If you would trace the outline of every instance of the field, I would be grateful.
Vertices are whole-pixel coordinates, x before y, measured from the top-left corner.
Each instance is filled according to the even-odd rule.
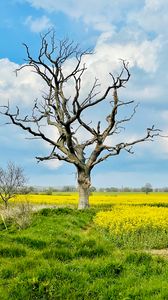
[[[138,193],[132,194],[134,193],[92,193],[90,197],[90,205],[98,207],[109,207],[113,205],[119,204],[141,205],[153,205],[168,206],[168,193],[149,193],[151,194]],[[23,202],[27,201],[34,204],[45,204],[61,206],[69,205],[70,206],[77,207],[78,199],[78,194],[74,192],[72,193],[60,192],[62,193],[56,193],[52,195],[20,195],[16,198],[11,201],[14,202]]]
[[[167,257],[168,239],[168,194],[104,194],[96,193],[91,196],[91,208],[85,211],[77,211],[77,193],[61,193],[53,195],[32,195],[28,196],[20,195],[12,201],[11,206],[19,208],[15,214],[5,218],[1,209],[0,234],[0,300],[32,300],[39,299],[53,300],[57,299],[82,300],[98,299],[103,300],[149,300],[168,300],[168,261]],[[44,208],[31,213],[31,204],[35,207],[41,207],[46,204],[54,208]],[[153,254],[159,250],[159,254]]]

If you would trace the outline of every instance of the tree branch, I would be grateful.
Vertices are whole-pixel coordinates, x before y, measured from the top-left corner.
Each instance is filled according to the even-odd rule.
[[[119,143],[113,147],[109,147],[105,143],[108,137],[116,134],[123,124],[130,121],[136,113],[137,105],[133,108],[133,112],[130,116],[117,120],[117,116],[120,109],[132,105],[135,101],[120,101],[118,94],[118,90],[125,87],[130,78],[130,74],[128,64],[125,60],[121,60],[122,67],[120,72],[115,76],[111,73],[109,73],[111,81],[109,85],[100,93],[100,84],[98,78],[95,78],[91,88],[82,99],[81,93],[82,83],[83,76],[87,68],[83,58],[93,53],[89,50],[82,51],[77,44],[66,38],[56,43],[54,30],[49,30],[46,34],[41,36],[41,42],[37,57],[33,58],[27,44],[23,44],[26,50],[27,58],[25,64],[16,70],[16,74],[24,68],[31,67],[31,69],[41,77],[46,85],[45,93],[43,93],[41,102],[36,99],[30,116],[20,117],[20,111],[17,106],[15,113],[11,113],[8,105],[3,107],[4,111],[0,112],[9,118],[12,123],[30,134],[35,138],[41,139],[48,143],[51,147],[51,153],[47,156],[41,157],[37,156],[38,161],[42,161],[52,159],[62,160],[73,164],[84,173],[89,174],[91,169],[97,164],[114,155],[118,155],[123,149],[132,154],[132,148],[135,144],[151,140],[156,136],[160,136],[160,130],[153,127],[147,129],[147,133],[144,137],[131,142],[123,142]],[[105,119],[97,120],[95,127],[91,122],[84,120],[83,115],[91,108],[95,108],[100,103],[111,104],[109,112]],[[43,125],[55,130],[55,137],[51,138],[50,135],[45,133]],[[85,133],[80,143],[78,133],[79,128],[83,128]],[[72,58],[73,64],[67,75],[66,63],[70,63]],[[70,95],[67,95],[66,87],[70,86],[72,87]],[[90,147],[87,153],[87,159],[85,153],[88,147]]]
[[[147,128],[147,132],[146,135],[142,138],[135,140],[131,142],[122,142],[112,147],[109,147],[104,145],[102,149],[102,151],[104,150],[108,150],[106,151],[110,152],[94,161],[92,164],[92,168],[97,164],[98,164],[103,161],[112,156],[119,155],[121,151],[121,150],[125,150],[129,153],[133,154],[132,147],[136,144],[147,141],[153,141],[153,138],[159,136],[160,136],[161,129],[156,129],[153,124],[153,126],[151,128]]]

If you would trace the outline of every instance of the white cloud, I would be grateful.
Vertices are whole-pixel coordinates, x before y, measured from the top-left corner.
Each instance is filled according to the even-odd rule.
[[[164,102],[167,101],[167,97],[164,96],[165,92],[164,88],[160,85],[156,84],[156,86],[153,82],[153,86],[151,83],[147,82],[142,86],[141,87],[138,83],[136,84],[132,84],[130,81],[130,84],[128,88],[127,87],[127,91],[125,94],[125,90],[121,90],[123,91],[120,93],[121,98],[124,98],[126,93],[128,99],[135,99],[135,101],[140,102],[144,101],[145,103],[148,102],[153,103],[153,104],[158,102],[158,104],[161,98],[163,103]]]
[[[90,59],[91,71],[92,75],[101,73],[101,78],[104,71],[106,74],[116,68],[116,61],[120,58],[130,61],[130,67],[135,66],[147,72],[155,72],[158,68],[160,59],[159,58],[160,51],[163,45],[163,39],[160,34],[163,32],[163,28],[160,28],[159,35],[157,30],[157,35],[151,39],[148,38],[148,32],[158,28],[158,22],[161,22],[165,18],[167,20],[168,5],[164,5],[165,12],[162,6],[158,0],[150,1],[152,0],[146,0],[145,4],[135,0],[103,0],[83,0],[79,1],[73,0],[66,0],[62,1],[56,0],[27,0],[31,5],[37,8],[42,8],[47,11],[58,12],[60,11],[73,18],[80,18],[87,26],[91,26],[100,32],[95,49],[96,54]],[[155,11],[154,22],[150,21],[153,9]],[[148,28],[145,27],[145,22],[150,22]],[[161,18],[157,19],[158,13]],[[161,0],[163,5],[164,0]],[[89,58],[87,62],[89,63]]]
[[[168,17],[167,19],[168,6],[168,2],[164,0],[148,0],[144,1],[134,0],[103,0],[82,0],[78,1],[74,0],[66,0],[62,1],[56,0],[25,0],[29,3],[36,8],[42,8],[47,11],[51,12],[55,11],[57,12],[61,11],[72,18],[82,18],[85,23],[92,26],[96,29],[102,31],[108,31],[110,27],[114,25],[115,23],[120,24],[121,27],[126,27],[129,22],[134,21],[133,27],[139,24],[143,28],[161,33],[167,31]]]
[[[131,43],[133,42],[125,43],[124,45],[117,43],[116,44],[104,41],[103,42],[101,36],[98,40],[95,50],[96,54],[94,58],[94,60],[105,63],[104,64],[108,70],[111,66],[112,61],[114,66],[119,59],[124,59],[130,62],[130,67],[137,66],[147,72],[155,72],[157,68],[158,64],[157,63],[157,54],[159,50],[160,46],[158,41],[157,39],[153,41],[145,41],[137,43]]]
[[[92,27],[101,33],[98,39],[97,45],[97,49],[100,43],[104,45],[104,53],[106,54],[108,62],[109,55],[106,50],[111,51],[110,54],[115,59],[119,57],[129,59],[132,63],[148,72],[156,70],[160,60],[159,57],[160,51],[163,47],[165,42],[164,38],[164,34],[167,34],[168,20],[167,16],[168,12],[168,2],[164,0],[146,0],[145,3],[137,0],[103,0],[83,0],[79,1],[71,0],[66,0],[62,1],[56,0],[27,0],[31,5],[37,8],[42,8],[47,11],[63,12],[65,14],[73,18],[81,18],[85,24]],[[148,33],[154,33],[151,38]]]
[[[88,89],[91,84],[91,77],[94,81],[96,75],[102,83],[101,90],[109,83],[110,76],[108,77],[109,71],[116,72],[120,63],[118,59],[121,55],[125,56],[121,58],[129,60],[131,67],[138,66],[148,73],[150,71],[155,72],[157,64],[157,41],[145,42],[140,44],[134,45],[130,43],[124,46],[118,45],[106,44],[106,38],[104,40],[101,36],[95,48],[95,55],[87,56],[86,61],[89,70],[87,71],[83,81],[83,90],[81,97],[87,94]],[[21,105],[21,103],[31,107],[35,98],[41,98],[41,93],[45,88],[44,84],[36,74],[30,71],[30,68],[22,70],[16,78],[14,70],[20,66],[6,59],[0,59],[0,104],[3,105],[8,99],[12,103]],[[157,92],[159,97],[159,88],[153,86],[149,86],[145,88],[142,85],[140,95],[149,100]],[[51,138],[56,139],[58,138],[58,132],[52,127],[50,128],[45,128],[46,132]],[[53,168],[58,168],[61,163],[52,160],[46,163],[46,166]],[[70,70],[74,62],[73,60],[70,60],[65,67],[67,72]],[[81,131],[78,138],[83,139],[84,134]],[[71,84],[68,88],[67,92],[71,95]],[[93,119],[93,115],[88,113],[88,119]],[[148,48],[147,55],[143,50]],[[143,120],[148,117],[143,114]],[[43,143],[42,147],[47,148]],[[136,136],[133,132],[132,137]],[[128,95],[131,96],[131,90]],[[99,113],[103,114],[103,110]],[[135,125],[135,132],[137,129]],[[164,121],[166,123],[166,117]]]
[[[107,75],[110,71],[116,74],[120,63],[119,58],[125,59],[130,62],[131,74],[133,73],[133,85],[131,79],[127,89],[123,89],[123,94],[131,100],[135,98],[144,100],[143,106],[143,112],[137,120],[128,126],[131,132],[130,136],[125,133],[125,138],[134,138],[139,137],[140,127],[145,128],[147,123],[151,126],[151,120],[154,114],[156,122],[162,122],[163,128],[167,128],[168,112],[166,111],[161,114],[158,111],[166,98],[167,90],[166,81],[167,83],[167,51],[168,3],[166,0],[146,0],[142,1],[136,0],[82,0],[78,1],[74,0],[25,0],[35,7],[44,9],[44,15],[39,18],[34,18],[33,15],[27,18],[25,24],[34,32],[39,32],[47,29],[52,26],[50,19],[45,15],[45,11],[52,12],[61,12],[74,19],[76,19],[90,30],[95,28],[94,35],[99,34],[95,48],[95,55],[87,57],[86,61],[88,69],[82,83],[83,92],[81,94],[81,98],[86,95],[89,88],[92,84],[95,76],[100,79],[101,87],[101,91],[109,84],[110,76]],[[41,93],[45,88],[44,84],[37,75],[25,69],[21,71],[16,78],[14,70],[19,66],[7,59],[0,59],[0,105],[3,105],[8,99],[12,103],[22,105],[27,108],[32,104],[35,98],[41,98]],[[144,179],[144,183],[153,180],[152,185],[164,179],[166,185],[166,178],[165,174],[152,174],[150,172],[143,177],[135,172],[130,173],[126,172],[100,174],[100,177],[94,178],[98,185],[102,185],[102,177],[105,185],[113,185],[121,183],[121,177],[126,180],[123,184],[128,184],[132,185],[132,179],[136,181],[138,186]],[[136,146],[136,154],[134,158],[140,161],[148,156],[150,161],[155,165],[155,159],[167,159],[168,149],[168,139],[158,139],[158,142],[140,144]],[[101,106],[102,110],[98,108],[97,112],[93,111],[87,115],[88,119],[94,119],[92,125],[96,118],[102,118],[104,108]],[[61,162],[52,160],[45,163],[46,168],[57,168],[61,166]],[[56,130],[47,128],[47,133],[56,140],[58,136]],[[67,71],[72,67],[73,59],[66,64]],[[66,93],[72,95],[72,84],[66,89]],[[49,151],[48,147],[41,142],[40,147],[45,151]],[[78,131],[79,139],[83,139],[84,132]],[[118,139],[113,140],[109,139],[107,143],[111,144]],[[18,138],[16,143],[20,146],[20,139]],[[147,101],[148,108],[145,107],[145,101]]]
[[[33,17],[32,16],[28,16],[26,19],[24,24],[28,26],[32,32],[38,33],[49,29],[49,28],[53,27],[53,25],[50,20],[49,18],[44,15],[38,18],[33,19]]]
[[[161,35],[167,35],[168,17],[167,19],[168,7],[168,2],[164,0],[146,0],[145,3],[144,7],[137,13],[134,15],[133,13],[133,20],[139,23],[140,26],[146,30],[153,31]]]
[[[16,104],[17,103],[29,105],[37,98],[41,98],[41,91],[44,90],[45,85],[35,73],[31,72],[30,68],[26,68],[21,70],[18,74],[18,76],[16,76],[16,69],[20,67],[19,65],[6,59],[0,59],[0,105],[4,105],[5,104],[9,101],[12,105],[12,103]]]
[[[43,161],[42,165],[43,163],[46,168],[47,166],[47,168],[52,170],[60,168],[63,164],[63,162],[61,161],[55,160],[57,159],[51,159],[53,160]]]
[[[135,8],[140,5],[134,0],[112,0],[114,1],[108,0],[83,0],[79,1],[73,0],[66,0],[62,1],[56,0],[26,0],[33,6],[37,8],[42,8],[50,12],[56,11],[60,11],[64,13],[73,18],[82,18],[86,24],[91,24],[96,27],[98,23],[109,25],[116,21],[121,21],[125,16],[125,11],[127,11],[128,7]]]

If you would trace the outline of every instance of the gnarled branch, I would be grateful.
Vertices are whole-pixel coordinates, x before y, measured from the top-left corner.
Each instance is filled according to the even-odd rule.
[[[65,39],[56,43],[55,32],[52,30],[41,36],[41,43],[38,55],[35,59],[31,53],[27,44],[23,44],[26,50],[27,58],[25,64],[16,70],[16,73],[24,68],[31,67],[31,69],[41,77],[46,84],[47,88],[43,94],[41,103],[36,99],[32,108],[32,114],[24,117],[20,117],[20,109],[16,106],[16,113],[11,113],[9,105],[3,107],[1,113],[8,117],[12,123],[30,134],[35,138],[42,139],[50,145],[52,150],[49,155],[41,157],[37,157],[38,161],[54,159],[62,160],[74,164],[80,170],[87,175],[94,166],[112,156],[118,155],[123,149],[132,154],[132,147],[138,143],[153,140],[154,137],[160,135],[160,131],[153,126],[147,129],[146,135],[142,138],[129,142],[121,142],[112,146],[107,146],[107,139],[113,135],[119,133],[121,126],[132,119],[136,112],[137,105],[134,106],[133,111],[128,117],[124,117],[118,120],[118,112],[124,108],[132,105],[135,101],[120,101],[119,96],[119,90],[125,87],[130,78],[130,72],[128,66],[128,62],[121,60],[121,70],[115,77],[111,71],[110,74],[111,83],[100,93],[100,86],[99,79],[95,78],[92,86],[85,96],[81,95],[82,82],[87,66],[84,62],[85,57],[92,54],[91,50],[82,51],[78,45],[68,39]],[[95,126],[90,120],[84,118],[90,109],[96,108],[101,102],[105,105],[109,105],[108,115],[103,119],[97,121]],[[44,125],[55,130],[55,137],[51,137],[44,129]],[[68,74],[66,72],[65,65],[73,58],[73,64]],[[65,89],[71,85],[71,95],[66,95]],[[79,129],[82,129],[82,139],[79,135]]]

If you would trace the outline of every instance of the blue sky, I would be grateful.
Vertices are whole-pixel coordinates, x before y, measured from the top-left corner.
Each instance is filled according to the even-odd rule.
[[[126,89],[121,90],[120,97],[126,100],[134,100],[140,103],[135,117],[128,126],[122,137],[128,140],[144,135],[145,128],[154,124],[163,130],[164,134],[168,134],[168,94],[167,90],[168,78],[167,68],[168,64],[167,54],[168,50],[168,2],[164,0],[81,0],[2,0],[0,4],[0,105],[5,104],[9,100],[12,105],[20,105],[24,111],[30,110],[33,100],[41,95],[42,83],[29,71],[21,72],[17,78],[13,71],[20,65],[24,64],[25,53],[22,43],[28,43],[34,56],[37,52],[40,39],[40,33],[46,32],[49,28],[54,27],[58,39],[68,37],[80,43],[82,48],[92,47],[95,53],[88,61],[89,76],[96,74],[102,83],[102,87],[109,81],[108,72],[111,71],[115,73],[119,64],[119,58],[127,59],[130,63],[131,79]],[[167,174],[168,166],[168,138],[160,138],[153,142],[137,145],[134,150],[134,156],[124,152],[119,156],[112,158],[93,169],[92,184],[98,187],[107,186],[141,186],[149,181],[154,187],[168,186]],[[35,156],[48,153],[48,147],[40,141],[28,140],[25,133],[11,125],[0,126],[0,165],[5,166],[10,159],[23,167],[31,185],[41,185],[58,186],[75,184],[76,177],[74,168],[66,164],[54,163],[49,162],[37,164]],[[103,109],[94,113],[101,118]],[[8,121],[1,116],[0,125]],[[86,81],[83,92],[85,94],[89,77]]]

